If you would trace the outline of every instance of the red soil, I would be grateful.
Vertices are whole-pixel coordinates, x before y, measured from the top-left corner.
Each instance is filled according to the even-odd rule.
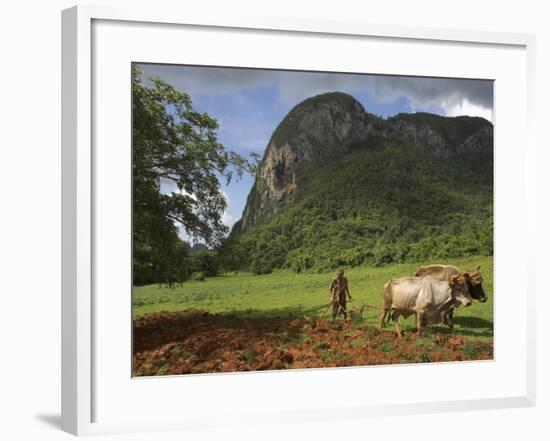
[[[147,315],[134,320],[133,372],[135,376],[165,375],[264,370],[348,366],[493,359],[493,344],[472,341],[465,337],[458,337],[447,334],[433,334],[429,333],[419,338],[412,334],[405,334],[402,339],[397,339],[392,331],[388,330],[381,333],[371,326],[359,326],[349,322],[337,321],[333,323],[318,319],[271,317],[246,318],[225,314],[213,314],[197,311],[186,311],[175,313],[159,313]]]

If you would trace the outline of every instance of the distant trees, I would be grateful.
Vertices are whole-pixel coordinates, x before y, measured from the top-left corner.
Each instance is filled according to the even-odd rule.
[[[227,150],[217,139],[218,122],[206,113],[200,113],[193,109],[190,95],[175,90],[172,86],[157,78],[152,78],[150,85],[142,84],[140,69],[133,67],[132,74],[133,207],[133,275],[135,284],[158,282],[173,283],[187,279],[192,273],[188,260],[188,246],[178,238],[178,227],[182,226],[190,237],[204,241],[210,246],[219,245],[229,229],[220,220],[227,203],[220,189],[219,178],[230,181],[235,173],[239,176],[247,170],[252,171],[253,166],[238,154]],[[162,192],[162,183],[176,189],[170,193]],[[211,264],[206,271],[213,273]]]
[[[223,242],[221,246],[216,249],[218,261],[221,271],[228,273],[232,272],[236,273],[240,270],[247,269],[248,262],[249,260],[246,249],[240,241],[234,237],[229,237]]]

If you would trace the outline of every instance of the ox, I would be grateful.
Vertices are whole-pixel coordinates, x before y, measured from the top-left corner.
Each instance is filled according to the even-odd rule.
[[[407,317],[416,314],[417,334],[421,334],[421,328],[427,325],[441,322],[448,323],[450,310],[458,305],[470,306],[472,302],[465,276],[460,274],[452,277],[450,282],[436,280],[433,276],[396,278],[389,281],[384,285],[383,294],[384,303],[380,317],[379,331],[384,326],[387,314],[393,321],[398,337],[402,336],[398,323],[399,316]]]
[[[437,280],[450,282],[453,277],[461,274],[460,270],[456,267],[451,265],[435,264],[418,267],[412,276],[424,276],[429,275]],[[482,285],[483,279],[480,272],[480,265],[475,270],[462,273],[466,278],[466,282],[472,298],[478,300],[483,303],[487,301],[487,296]],[[448,324],[451,329],[453,328],[452,321],[454,308],[451,308],[444,322]]]
[[[451,265],[434,264],[432,265],[422,266],[418,268],[413,275],[419,277],[429,275],[437,280],[450,282],[453,276],[461,274],[460,270],[456,267]],[[483,279],[480,272],[480,265],[474,270],[461,273],[466,276],[467,280],[466,280],[472,298],[478,300],[483,303],[487,301],[487,296],[482,285]]]

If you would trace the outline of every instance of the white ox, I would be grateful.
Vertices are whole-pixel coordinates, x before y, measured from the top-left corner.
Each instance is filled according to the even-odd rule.
[[[457,275],[452,277],[450,282],[437,280],[431,276],[417,277],[407,277],[391,279],[384,285],[383,296],[384,302],[380,318],[379,331],[383,327],[387,316],[393,320],[398,337],[402,336],[398,323],[399,316],[407,317],[415,313],[418,336],[423,326],[441,322],[447,322],[449,310],[459,305],[470,306],[472,301],[464,275]]]
[[[437,280],[450,282],[454,276],[461,274],[461,272],[456,266],[440,264],[432,264],[432,265],[418,267],[413,276],[425,276],[429,275]],[[480,272],[480,265],[475,270],[462,272],[462,274],[465,278],[470,296],[474,299],[478,300],[482,303],[487,302],[487,296],[482,285],[483,279]],[[453,316],[454,308],[451,308],[443,321],[452,329],[453,327]]]

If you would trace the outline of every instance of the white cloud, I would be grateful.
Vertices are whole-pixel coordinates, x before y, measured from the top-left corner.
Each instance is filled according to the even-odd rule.
[[[226,210],[225,210],[222,215],[221,220],[223,224],[230,228],[231,228],[238,219],[236,218],[232,215]],[[230,200],[229,196],[226,192],[222,190],[221,192],[224,197],[226,201],[227,207],[231,206],[230,205]]]
[[[481,106],[480,105],[471,103],[469,100],[465,99],[459,102],[455,102],[450,104],[444,103],[443,102],[442,106],[447,116],[461,116],[465,115],[472,116],[478,116],[486,119],[491,122],[493,122],[493,114],[492,109]]]
[[[222,223],[228,227],[231,228],[237,220],[237,219],[226,211],[225,210],[221,218]]]
[[[195,201],[197,200],[196,196],[194,194],[190,193],[183,189],[180,189],[176,188],[176,190],[172,193],[179,194],[184,196],[188,196]]]
[[[225,191],[221,190],[221,193],[224,198],[226,202],[226,203],[228,207],[230,203],[230,199],[229,196]]]
[[[211,95],[232,93],[234,100],[242,100],[239,105],[247,104],[249,98],[236,93],[255,88],[277,85],[279,103],[289,108],[306,98],[330,91],[340,91],[352,94],[359,93],[366,93],[380,102],[392,102],[404,97],[409,101],[411,109],[418,111],[440,108],[447,110],[449,115],[456,113],[486,117],[492,113],[493,101],[493,86],[491,81],[447,78],[411,77],[388,75],[341,74],[334,73],[275,71],[255,69],[215,68],[147,64],[143,66],[143,77],[158,75],[177,89],[189,92],[193,96],[197,94]],[[264,138],[272,129],[272,121],[269,122],[271,130],[249,133],[253,140]],[[231,126],[242,127],[238,120],[221,126]]]
[[[493,89],[491,81],[446,78],[408,77],[376,75],[364,75],[313,73],[306,73],[298,75],[289,72],[285,72],[278,75],[279,100],[286,103],[295,103],[311,96],[330,91],[342,91],[353,95],[357,93],[366,93],[380,102],[394,102],[403,97],[407,99],[411,111],[429,111],[434,108],[448,111],[447,115],[456,114],[485,117],[491,121],[493,102]]]
[[[385,76],[369,76],[372,92],[377,99],[385,101],[392,101],[403,96],[408,98],[411,102],[412,107],[425,107],[437,105],[449,101],[467,100],[472,103],[485,108],[492,108],[493,96],[492,82],[487,80],[478,80],[443,78]]]

